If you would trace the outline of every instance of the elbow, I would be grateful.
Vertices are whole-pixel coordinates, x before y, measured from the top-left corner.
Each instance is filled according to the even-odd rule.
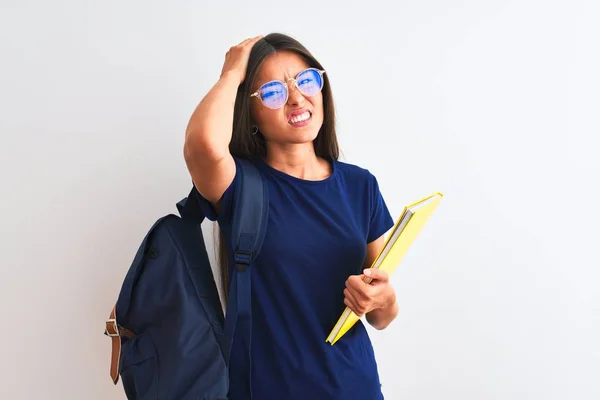
[[[226,156],[229,149],[225,146],[220,145],[204,138],[209,135],[204,135],[200,132],[187,132],[183,150],[184,158],[187,164],[195,163],[199,160],[205,160],[213,162],[221,160]]]

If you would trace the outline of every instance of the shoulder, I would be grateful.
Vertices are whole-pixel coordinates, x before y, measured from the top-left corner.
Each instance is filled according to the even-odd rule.
[[[354,164],[338,161],[336,161],[337,172],[346,189],[347,192],[359,197],[368,203],[370,209],[379,205],[377,204],[384,202],[378,179],[368,168]]]
[[[335,161],[335,165],[337,172],[341,178],[354,184],[360,185],[377,186],[377,180],[375,176],[370,172],[370,170],[362,166],[355,164],[339,161]]]

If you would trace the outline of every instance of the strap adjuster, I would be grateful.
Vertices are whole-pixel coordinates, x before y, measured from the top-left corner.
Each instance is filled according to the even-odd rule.
[[[242,272],[244,272],[249,266],[252,259],[253,252],[249,251],[242,250],[238,250],[235,252],[235,256],[234,258],[237,271]]]
[[[119,327],[117,323],[116,319],[107,319],[106,322],[105,335],[109,337],[120,337],[121,335]]]

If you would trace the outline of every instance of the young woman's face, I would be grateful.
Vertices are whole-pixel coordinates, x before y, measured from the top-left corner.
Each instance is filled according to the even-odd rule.
[[[287,82],[288,97],[287,102],[277,109],[272,109],[264,105],[258,97],[252,97],[250,105],[252,118],[265,138],[270,141],[285,143],[303,143],[312,142],[317,136],[322,125],[324,116],[322,90],[311,96],[304,96],[289,78],[296,78],[298,73],[310,67],[301,57],[292,52],[283,51],[273,54],[267,57],[263,62],[251,89],[252,93],[259,89],[263,84],[275,80]]]

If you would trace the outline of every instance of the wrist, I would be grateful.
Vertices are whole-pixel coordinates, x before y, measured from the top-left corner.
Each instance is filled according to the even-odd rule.
[[[234,70],[230,70],[221,74],[220,79],[222,81],[226,83],[226,84],[235,85],[236,87],[240,85],[242,81],[242,78],[238,72]]]
[[[369,313],[367,313],[367,321],[375,328],[379,330],[385,329],[391,322],[395,319],[399,312],[399,307],[397,303],[395,293],[391,293],[383,303],[381,307],[373,310]]]
[[[394,308],[397,307],[397,304],[395,292],[390,285],[390,289],[383,303],[379,308],[382,310],[389,310]]]

